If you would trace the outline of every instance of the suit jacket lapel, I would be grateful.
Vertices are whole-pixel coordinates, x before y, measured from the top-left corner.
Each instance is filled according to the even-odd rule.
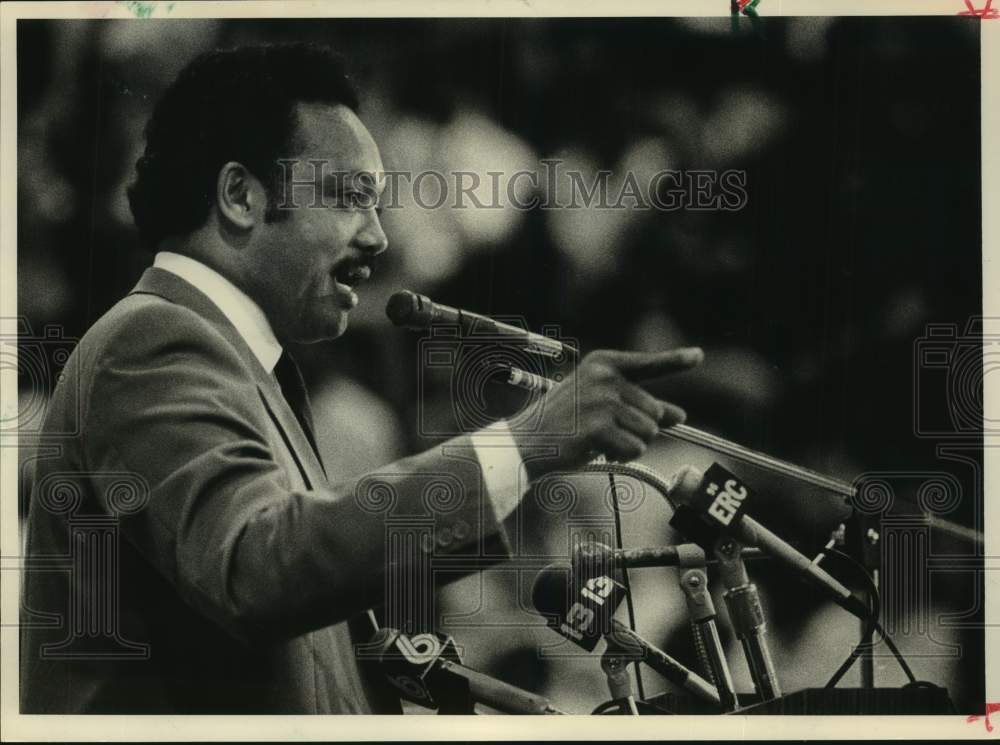
[[[298,466],[303,481],[309,490],[325,483],[326,479],[317,456],[285,398],[276,379],[265,370],[237,330],[208,297],[180,277],[159,268],[149,268],[132,292],[153,294],[190,309],[209,321],[237,351],[254,377],[263,404]],[[354,660],[353,644],[368,641],[377,626],[371,614],[358,614],[347,622],[308,634],[309,654],[327,660]],[[361,667],[359,672],[366,704],[357,703],[361,709],[384,713],[402,713],[398,696],[380,676],[373,676],[371,669]],[[348,691],[353,686],[344,686],[338,677],[352,673],[338,669],[328,674],[330,690]]]
[[[183,279],[172,273],[155,267],[148,268],[131,294],[140,293],[153,294],[192,310],[213,324],[237,351],[253,375],[263,403],[270,416],[277,426],[300,471],[307,488],[313,489],[325,483],[325,475],[317,455],[284,397],[276,380],[261,364],[238,331],[213,302],[203,293]]]

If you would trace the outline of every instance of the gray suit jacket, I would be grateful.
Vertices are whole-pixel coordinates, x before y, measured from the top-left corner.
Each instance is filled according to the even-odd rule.
[[[316,455],[275,381],[260,365],[237,331],[205,295],[169,272],[148,269],[136,288],[93,326],[74,351],[49,406],[29,512],[21,633],[21,712],[186,713],[382,713],[399,711],[399,702],[381,679],[358,662],[355,645],[367,641],[374,628],[366,609],[382,604],[390,578],[425,573],[431,554],[447,554],[454,579],[456,557],[468,556],[467,570],[509,557],[508,542],[482,486],[482,473],[467,436],[349,482],[327,483]]]

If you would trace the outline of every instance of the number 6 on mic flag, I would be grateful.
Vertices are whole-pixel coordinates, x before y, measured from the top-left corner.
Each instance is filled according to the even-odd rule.
[[[442,672],[441,659],[461,664],[459,653],[452,637],[431,633],[424,633],[408,636],[394,629],[382,628],[371,642],[376,648],[374,652],[380,660],[385,677],[406,699],[425,707],[437,709],[443,704],[454,705],[456,701],[467,702],[471,709],[468,687],[462,679]]]

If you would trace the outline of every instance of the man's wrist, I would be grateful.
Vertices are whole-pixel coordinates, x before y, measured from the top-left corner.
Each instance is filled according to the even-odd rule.
[[[497,519],[502,521],[511,514],[520,502],[530,483],[529,474],[522,454],[522,450],[506,420],[501,420],[469,435],[482,469],[486,492],[493,506]]]

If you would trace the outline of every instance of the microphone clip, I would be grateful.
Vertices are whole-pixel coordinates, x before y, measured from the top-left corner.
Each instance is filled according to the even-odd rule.
[[[623,714],[638,715],[636,703],[628,670],[629,661],[621,648],[614,644],[609,634],[607,648],[601,659],[601,667],[606,676],[611,700],[618,703]]]

